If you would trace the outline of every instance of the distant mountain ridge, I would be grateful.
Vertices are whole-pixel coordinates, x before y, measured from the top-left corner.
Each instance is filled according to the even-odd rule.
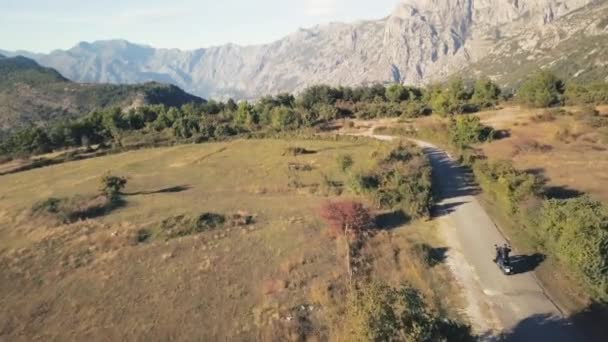
[[[533,56],[538,46],[526,43],[530,37],[550,37],[549,41],[537,41],[539,49],[558,59],[558,54],[551,52],[576,32],[580,32],[579,40],[608,35],[607,29],[591,32],[585,31],[585,25],[596,25],[605,17],[607,0],[538,0],[516,1],[494,0],[403,0],[387,18],[353,23],[333,23],[300,30],[270,44],[251,46],[239,46],[232,44],[189,51],[174,49],[158,49],[121,40],[80,43],[67,51],[57,50],[47,54],[33,54],[20,52],[46,66],[53,67],[72,80],[86,82],[131,83],[155,81],[175,84],[197,95],[218,98],[251,98],[284,91],[296,92],[312,84],[351,85],[395,82],[418,85],[438,80],[481,62],[489,56],[494,55],[493,62],[504,65],[516,51],[510,51],[509,46],[523,51],[526,56]],[[501,82],[512,83],[508,76],[490,67],[483,70]],[[578,20],[567,19],[574,13],[583,13]],[[601,80],[608,74],[588,72]],[[594,18],[594,23],[582,19],[585,13]],[[555,60],[545,61],[537,67],[548,65]],[[585,65],[590,71],[594,65]],[[546,32],[558,32],[551,35]]]
[[[80,116],[93,110],[116,106],[124,108],[130,108],[148,104],[165,104],[169,106],[179,106],[189,102],[202,103],[204,99],[186,93],[174,85],[151,83],[131,85],[95,84],[82,84],[69,81],[54,69],[41,66],[33,60],[22,56],[8,58],[0,56],[0,130],[6,130],[26,124],[45,124],[54,120]]]

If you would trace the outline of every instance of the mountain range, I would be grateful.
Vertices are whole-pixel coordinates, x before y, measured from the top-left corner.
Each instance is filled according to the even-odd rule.
[[[68,50],[58,50],[45,54],[0,51],[4,55],[24,55],[45,66],[54,68],[69,79],[80,82],[111,83],[135,83],[154,81],[174,84],[192,93],[205,97],[247,99],[285,91],[297,92],[312,84],[349,85],[392,82],[419,85],[439,80],[458,72],[488,76],[507,86],[516,84],[534,68],[552,68],[564,77],[591,80],[605,80],[608,75],[606,52],[608,32],[608,0],[402,0],[391,14],[385,18],[351,23],[333,23],[300,30],[270,44],[251,46],[226,45],[187,51],[175,49],[159,49],[122,40],[99,41],[91,43],[82,42]]]

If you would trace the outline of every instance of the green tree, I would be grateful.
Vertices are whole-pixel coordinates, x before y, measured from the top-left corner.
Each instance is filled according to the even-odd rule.
[[[238,106],[236,102],[231,98],[226,102],[225,107],[227,111],[233,112],[237,110],[238,108]]]
[[[449,129],[449,133],[450,141],[459,148],[462,149],[476,143],[487,141],[492,139],[494,134],[493,130],[481,124],[479,117],[471,115],[463,115],[452,118]]]
[[[106,111],[102,115],[102,124],[106,132],[113,140],[118,147],[122,147],[122,132],[125,125],[123,120],[122,113],[121,109],[116,107]]]
[[[409,93],[408,91],[405,87],[400,84],[392,84],[386,88],[385,95],[387,100],[391,102],[398,103],[399,103],[403,101],[408,100]]]
[[[151,128],[159,132],[164,130],[173,126],[175,119],[172,118],[164,111],[160,113],[159,114],[156,118],[150,125]]]
[[[482,108],[485,108],[495,106],[498,102],[501,92],[500,87],[489,79],[480,79],[475,82],[472,99],[471,98],[472,103]]]
[[[100,190],[106,197],[109,201],[114,201],[119,200],[122,189],[127,185],[127,179],[124,177],[116,176],[109,174],[102,176],[100,187]]]
[[[440,90],[435,89],[430,96],[429,104],[433,112],[438,114],[443,115],[451,113],[451,105],[450,101],[448,97],[445,93]]]
[[[174,136],[180,138],[187,139],[192,137],[192,136],[200,131],[199,121],[198,117],[194,116],[184,116],[177,119],[172,125],[173,131]]]
[[[234,115],[234,123],[240,126],[245,127],[253,127],[259,123],[259,117],[252,106],[246,101],[239,102],[238,108]]]
[[[562,101],[562,95],[564,91],[564,83],[553,74],[547,71],[539,71],[525,81],[517,91],[517,100],[524,105],[534,107],[547,107],[560,104]]]
[[[336,101],[342,97],[340,90],[326,85],[316,85],[305,89],[299,96],[297,100],[298,105],[310,110],[314,108],[317,104],[324,104],[333,105]]]
[[[277,129],[293,129],[298,128],[300,124],[299,119],[294,110],[287,107],[281,106],[272,109],[271,113],[272,121],[272,126]]]

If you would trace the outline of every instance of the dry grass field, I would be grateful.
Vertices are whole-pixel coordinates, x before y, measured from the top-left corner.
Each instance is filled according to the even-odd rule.
[[[347,284],[340,242],[330,237],[315,213],[326,200],[336,198],[347,177],[336,162],[337,156],[347,153],[353,156],[355,170],[364,170],[372,166],[372,153],[384,147],[379,143],[366,140],[336,141],[237,140],[232,142],[148,149],[56,165],[0,177],[0,340],[208,340],[317,340],[338,339]],[[435,310],[455,316],[459,304],[458,291],[444,266],[426,267],[424,243],[441,250],[442,242],[436,237],[433,223],[413,222],[372,235],[362,251],[373,277],[395,285],[408,282],[420,289]],[[33,204],[50,197],[88,196],[97,193],[100,177],[107,172],[128,177],[123,206],[95,218],[64,224],[30,214]],[[162,220],[182,214],[197,215],[204,212],[231,214],[244,211],[254,218],[250,225],[232,226],[172,239],[164,239],[158,234]],[[288,170],[290,164],[307,165],[306,171],[297,171],[299,188],[289,186],[294,176]],[[297,156],[283,155],[287,147],[304,147],[310,153]],[[144,229],[151,238],[140,238]]]
[[[599,200],[608,201],[608,139],[608,107],[597,108],[600,114],[594,117],[588,114],[590,108],[567,107],[562,111],[541,109],[535,110],[516,107],[507,107],[496,111],[481,113],[482,122],[497,129],[507,131],[509,136],[479,147],[489,159],[503,159],[512,160],[516,168],[536,172],[546,179],[551,196],[566,197],[577,192],[588,193]]]

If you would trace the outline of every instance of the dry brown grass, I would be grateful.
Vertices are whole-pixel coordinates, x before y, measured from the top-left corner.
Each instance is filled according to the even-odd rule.
[[[481,116],[486,124],[491,124],[497,129],[504,129],[509,130],[511,136],[480,146],[484,153],[489,159],[511,159],[517,168],[525,170],[534,170],[541,173],[548,181],[548,187],[566,188],[588,193],[601,200],[608,202],[608,147],[601,139],[601,130],[588,124],[588,115],[576,115],[580,108],[574,107],[566,108],[564,112],[573,114],[554,115],[554,120],[537,120],[538,110],[521,109],[516,107],[509,107],[499,111],[482,113]],[[526,122],[526,125],[515,125],[516,122]],[[605,112],[605,108],[597,108],[601,111]]]
[[[304,141],[294,142],[264,140],[151,149],[68,163],[0,177],[0,339],[82,340],[87,338],[115,340],[298,340],[302,338],[326,340],[339,319],[348,285],[344,270],[342,244],[330,238],[313,213],[327,199],[324,195],[287,189],[287,169],[290,162],[314,165],[314,170],[301,173],[305,184],[320,183],[324,174],[343,182],[346,176],[338,170],[335,161],[339,154],[348,153],[353,156],[356,168],[371,167],[370,154],[378,148],[376,143]],[[50,197],[67,197],[79,194],[92,195],[97,191],[99,177],[110,168],[117,174],[129,177],[124,207],[98,218],[57,226],[30,220],[29,211],[34,202]],[[239,213],[237,220],[254,215],[254,223],[247,225],[227,225],[220,229],[168,240],[152,238],[143,242],[137,238],[141,229],[153,229],[165,218],[181,214],[196,215],[204,212]],[[398,268],[381,260],[390,249],[383,244],[403,239],[424,240],[429,231],[414,229],[415,224],[386,233],[398,240],[378,237],[365,249],[373,258],[375,273],[398,280],[398,273],[429,290],[436,285],[441,294],[442,284],[425,284],[427,271],[407,271],[420,264],[402,262]],[[295,157],[280,156],[285,148],[292,145],[302,146],[317,153]],[[439,267],[428,272],[443,273]]]

